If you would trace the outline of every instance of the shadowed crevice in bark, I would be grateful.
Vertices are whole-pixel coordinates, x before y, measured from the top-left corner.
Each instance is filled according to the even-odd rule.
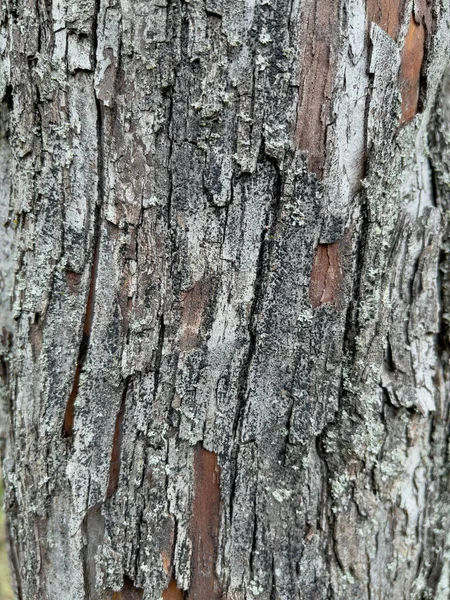
[[[142,600],[144,592],[144,590],[139,588],[135,588],[133,581],[129,577],[125,575],[124,578],[124,584],[122,590],[118,591],[113,594],[112,600]]]
[[[76,367],[72,389],[67,402],[64,418],[62,432],[63,437],[69,437],[73,436],[75,409],[75,403],[78,393],[82,368],[88,351],[94,311],[94,306],[95,290],[99,258],[100,233],[99,230],[100,212],[98,209],[96,217],[94,257],[92,264],[89,291],[87,301],[83,329],[82,339],[80,344]]]
[[[121,402],[116,419],[111,454],[109,477],[108,487],[106,494],[106,498],[110,498],[116,491],[118,487],[120,473],[121,459],[121,450],[123,435],[123,420],[125,409],[126,398],[131,377],[128,377],[125,381]]]
[[[340,292],[343,276],[341,267],[340,244],[340,240],[331,244],[319,244],[315,251],[311,275],[309,295],[312,307],[316,308],[323,304],[327,303],[337,307],[339,300]]]
[[[200,441],[194,449],[194,494],[192,506],[191,526],[192,546],[191,569],[191,582],[187,600],[219,600],[221,596],[221,589],[215,570],[218,551],[218,538],[220,522],[220,469],[218,465],[216,454],[205,449]]]
[[[300,149],[308,152],[308,169],[317,175],[317,179],[322,179],[326,153],[325,145],[326,141],[326,129],[331,119],[330,112],[332,89],[334,83],[336,67],[336,60],[334,50],[339,30],[338,16],[339,12],[339,6],[337,2],[330,2],[326,0],[310,0],[306,3],[304,17],[301,24],[302,32],[300,75],[300,88],[295,136],[295,142]]]

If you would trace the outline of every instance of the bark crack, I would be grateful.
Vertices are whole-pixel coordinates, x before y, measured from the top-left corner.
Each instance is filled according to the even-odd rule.
[[[65,438],[73,436],[75,411],[75,402],[78,395],[81,373],[88,351],[94,312],[94,308],[95,290],[99,258],[99,239],[100,235],[99,226],[96,222],[100,219],[99,210],[97,210],[95,231],[94,238],[94,253],[91,270],[89,290],[84,318],[82,337],[79,349],[74,377],[72,389],[67,402],[63,421],[62,434]]]
[[[123,421],[125,410],[126,399],[129,386],[131,379],[131,375],[125,380],[120,407],[116,418],[114,434],[111,453],[109,480],[106,495],[106,499],[110,498],[116,491],[118,487],[119,481],[121,462],[121,450],[123,435]]]

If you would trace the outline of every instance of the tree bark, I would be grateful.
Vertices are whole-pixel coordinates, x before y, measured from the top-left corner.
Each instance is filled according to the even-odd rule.
[[[450,143],[449,8],[446,0],[160,0],[9,0],[0,4],[0,95],[3,99],[0,150],[2,233],[2,449],[11,562],[18,600],[203,600],[448,599],[450,595],[449,401],[450,241],[447,221],[450,199]]]

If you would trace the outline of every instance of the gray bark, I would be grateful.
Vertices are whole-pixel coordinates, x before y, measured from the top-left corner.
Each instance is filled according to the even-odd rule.
[[[450,145],[449,8],[447,0],[292,0],[8,0],[0,4],[0,95],[3,99],[0,151],[2,238],[1,253],[3,466],[11,559],[17,599],[82,600],[168,600],[421,599],[450,597],[450,508],[447,445],[449,418],[450,241],[447,221],[450,198]]]

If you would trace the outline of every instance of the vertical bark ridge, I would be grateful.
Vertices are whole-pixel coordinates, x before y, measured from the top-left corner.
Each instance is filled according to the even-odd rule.
[[[94,209],[95,213],[92,263],[89,288],[83,325],[83,332],[78,355],[72,389],[67,402],[63,423],[63,437],[72,437],[73,433],[75,414],[75,405],[78,394],[81,374],[86,355],[88,351],[94,312],[95,296],[95,291],[99,259],[101,227],[104,183],[103,178],[104,167],[103,150],[103,118],[100,100],[96,98],[97,150],[98,155],[97,162],[97,196]],[[98,17],[100,9],[100,0],[95,0],[94,13],[92,20],[92,52],[94,63],[94,71],[96,66]]]

